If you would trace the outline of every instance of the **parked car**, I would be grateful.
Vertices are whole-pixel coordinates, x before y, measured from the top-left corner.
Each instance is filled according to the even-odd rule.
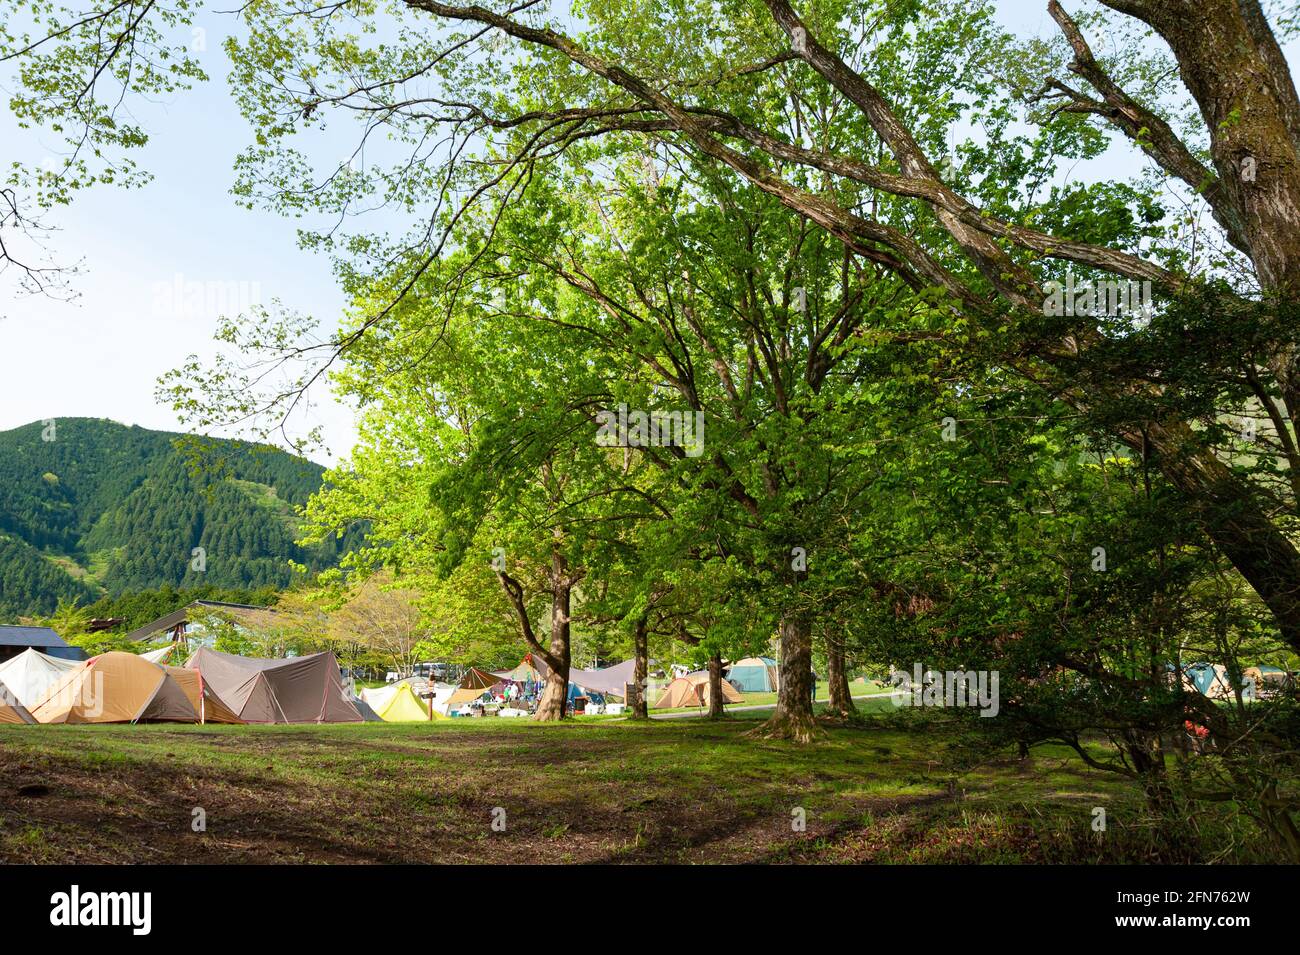
[[[390,670],[386,674],[385,683],[394,683],[406,678],[407,676],[414,677],[430,682],[441,682],[447,679],[452,669],[449,664],[440,662],[423,662],[414,664],[410,673],[405,676],[399,672]]]

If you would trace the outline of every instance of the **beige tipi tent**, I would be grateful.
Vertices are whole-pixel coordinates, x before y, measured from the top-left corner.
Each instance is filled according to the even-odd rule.
[[[81,663],[48,689],[44,699],[31,709],[32,716],[40,723],[201,722],[202,716],[196,702],[166,668],[130,653],[109,652]]]

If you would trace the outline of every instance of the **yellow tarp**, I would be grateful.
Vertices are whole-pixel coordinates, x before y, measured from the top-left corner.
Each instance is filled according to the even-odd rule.
[[[478,699],[483,696],[486,690],[474,688],[458,688],[448,697],[447,706],[448,711]]]
[[[427,721],[431,718],[428,702],[420,700],[409,684],[402,684],[382,709],[377,711],[382,720],[391,722],[412,721]],[[433,719],[444,719],[445,717],[435,709],[433,713]]]

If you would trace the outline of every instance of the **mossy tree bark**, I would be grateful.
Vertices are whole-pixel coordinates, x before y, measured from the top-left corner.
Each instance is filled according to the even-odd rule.
[[[826,640],[827,650],[829,693],[829,713],[834,716],[845,717],[852,716],[856,711],[851,695],[845,664],[845,659],[843,634],[827,634]]]
[[[708,685],[709,695],[708,718],[712,720],[722,719],[724,715],[723,696],[721,687],[722,681],[722,658],[716,653],[709,658],[708,665]]]
[[[787,739],[804,743],[811,742],[818,734],[812,707],[812,630],[810,617],[803,613],[789,613],[780,622],[780,654],[778,699],[776,709],[770,719],[753,732],[762,738]]]
[[[648,622],[644,616],[636,621],[634,633],[634,666],[633,683],[628,689],[628,699],[631,709],[631,718],[635,720],[648,720],[648,702],[646,698],[646,690],[648,679]]]

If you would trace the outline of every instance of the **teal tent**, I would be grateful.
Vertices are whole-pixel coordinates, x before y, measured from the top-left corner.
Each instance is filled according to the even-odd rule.
[[[734,687],[744,693],[753,693],[776,692],[778,688],[778,677],[777,662],[773,659],[765,657],[752,657],[740,660],[731,666],[727,673],[727,679]]]
[[[1212,665],[1205,663],[1194,663],[1185,667],[1184,672],[1194,685],[1197,691],[1206,695],[1215,681],[1216,671]]]

